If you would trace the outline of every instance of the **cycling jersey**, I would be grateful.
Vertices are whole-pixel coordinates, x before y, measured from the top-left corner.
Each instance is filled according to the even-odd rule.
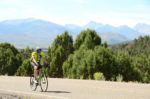
[[[39,55],[35,52],[33,52],[32,55],[32,62],[34,62],[33,59],[34,57],[39,64],[40,62],[43,56],[44,58],[45,56],[43,52],[39,53],[41,54]]]

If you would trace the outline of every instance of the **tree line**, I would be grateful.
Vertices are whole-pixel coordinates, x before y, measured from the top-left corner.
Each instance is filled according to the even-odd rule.
[[[150,50],[149,52],[150,36],[140,37],[131,42],[127,43],[120,44],[109,47],[108,46],[107,42],[102,43],[101,37],[94,30],[86,29],[88,30],[84,30],[75,38],[77,39],[73,42],[72,36],[66,31],[62,34],[57,36],[53,42],[48,48],[47,55],[48,62],[50,63],[50,67],[48,68],[42,68],[46,70],[46,72],[49,77],[65,78],[80,79],[96,79],[114,81],[132,81],[145,83],[149,83],[150,81],[150,54],[149,56]],[[0,75],[9,75],[26,76],[30,76],[33,72],[32,67],[31,69],[30,62],[31,54],[34,50],[28,47],[24,49],[19,50],[12,45],[8,43],[1,43],[0,46]]]

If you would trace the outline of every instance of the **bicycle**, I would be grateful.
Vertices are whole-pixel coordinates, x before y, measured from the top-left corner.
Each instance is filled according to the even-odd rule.
[[[41,75],[37,76],[37,80],[34,76],[34,75],[33,73],[30,77],[30,87],[32,91],[35,91],[37,88],[37,86],[40,86],[41,88],[42,93],[43,91],[46,92],[48,87],[48,81],[47,77],[45,73],[45,69],[43,70],[42,68],[41,73],[42,71]],[[37,81],[37,83],[35,83],[35,78]]]

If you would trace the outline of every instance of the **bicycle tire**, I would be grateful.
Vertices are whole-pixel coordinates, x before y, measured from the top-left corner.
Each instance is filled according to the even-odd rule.
[[[40,83],[41,91],[44,92],[42,91],[46,92],[48,87],[48,80],[46,75],[45,74],[44,72],[42,79],[41,77]]]
[[[32,91],[35,91],[37,88],[37,83],[34,82],[35,78],[33,74],[30,76],[30,87]]]

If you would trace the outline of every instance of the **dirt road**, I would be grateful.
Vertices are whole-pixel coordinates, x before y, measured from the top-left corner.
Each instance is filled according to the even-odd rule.
[[[29,77],[14,77],[0,76],[0,96],[5,95],[3,96],[9,95],[7,96],[22,97],[27,97],[23,99],[150,99],[150,84],[139,84],[127,83],[109,82],[101,81],[85,80],[81,80],[63,79],[49,78],[49,84],[48,91],[46,92],[40,92],[40,88],[38,87],[36,91],[31,91],[30,87],[29,86]],[[17,98],[20,99],[22,98]]]

